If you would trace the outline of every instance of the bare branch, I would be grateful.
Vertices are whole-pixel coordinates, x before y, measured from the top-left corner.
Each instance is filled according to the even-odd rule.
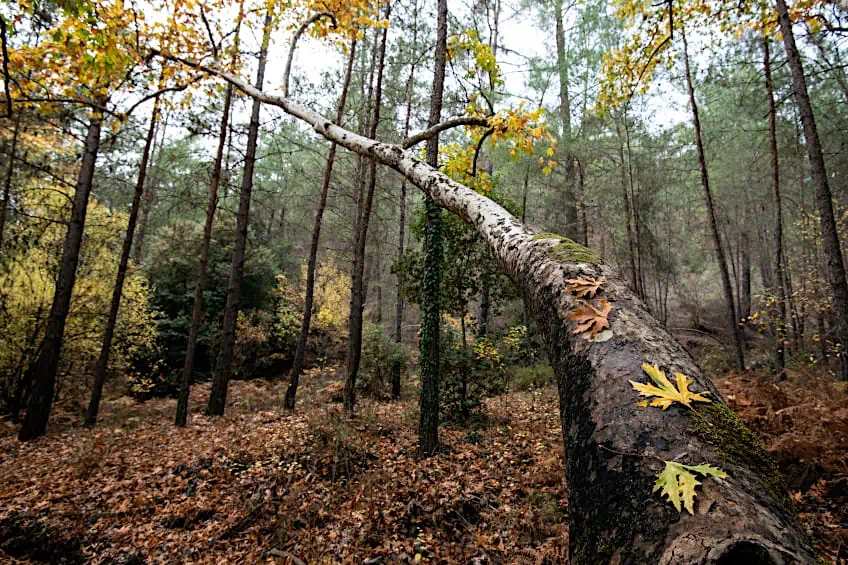
[[[313,15],[300,26],[292,39],[289,51],[283,79],[283,86],[284,96],[288,97],[289,93],[290,73],[296,47],[299,40],[303,33],[314,23],[324,18],[330,18],[332,23],[333,28],[337,28],[337,22],[335,16],[329,12],[320,12]]]
[[[402,146],[404,149],[408,149],[423,141],[428,140],[446,130],[462,126],[472,126],[487,127],[489,123],[487,118],[469,117],[459,117],[444,121],[428,129],[409,137],[403,141]]]

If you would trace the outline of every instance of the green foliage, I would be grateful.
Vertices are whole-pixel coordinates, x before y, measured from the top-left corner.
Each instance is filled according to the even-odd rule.
[[[293,353],[295,349],[302,322],[302,314],[303,308],[297,290],[291,284],[285,275],[279,273],[276,277],[276,286],[273,292],[273,296],[275,305],[272,326],[272,334],[277,350],[287,353]]]
[[[552,367],[548,364],[537,364],[528,366],[519,366],[510,368],[510,381],[513,388],[522,391],[530,391],[540,389],[550,385],[554,382],[554,376]]]
[[[360,376],[357,382],[357,387],[375,397],[380,398],[386,396],[392,368],[396,364],[400,366],[402,372],[406,370],[409,360],[408,350],[401,344],[395,343],[394,339],[380,325],[365,323],[363,330],[362,356],[360,368]]]
[[[487,397],[503,393],[506,388],[506,371],[501,354],[488,338],[477,339],[470,347],[461,343],[461,337],[457,331],[447,324],[443,324],[441,339],[441,373],[440,406],[444,420],[451,422],[463,423],[480,414],[483,400]]]
[[[163,369],[168,379],[179,382],[178,373],[182,370],[194,299],[197,276],[197,250],[200,245],[203,226],[199,221],[177,220],[160,230],[152,241],[147,261],[149,277],[155,286],[154,303],[162,315],[157,321],[158,336],[163,348]],[[206,283],[203,296],[204,316],[198,335],[195,370],[202,375],[211,372],[215,357],[214,347],[217,337],[217,327],[222,317],[226,299],[231,263],[234,232],[234,218],[221,215],[222,220],[216,224],[210,249]],[[268,248],[249,246],[245,263],[241,297],[241,311],[249,313],[272,306],[275,267]]]

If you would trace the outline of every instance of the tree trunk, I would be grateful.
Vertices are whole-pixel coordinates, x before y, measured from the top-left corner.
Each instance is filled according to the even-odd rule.
[[[212,383],[212,388],[206,410],[208,415],[223,415],[226,404],[228,386],[232,370],[232,361],[239,308],[248,234],[249,212],[259,131],[261,102],[254,100],[250,119],[241,190],[237,215],[236,237],[224,316],[221,333],[221,341]],[[255,87],[261,91],[264,80],[272,22],[270,10],[265,15],[263,36],[260,52]]]
[[[570,527],[569,542],[572,564],[601,562],[680,564],[735,563],[742,559],[754,564],[815,563],[815,556],[801,528],[775,464],[755,436],[733,415],[708,377],[702,373],[686,350],[657,322],[609,265],[568,261],[569,243],[563,248],[559,237],[538,237],[496,203],[453,180],[396,145],[371,140],[337,126],[308,108],[280,97],[265,95],[234,75],[193,64],[228,79],[248,95],[278,107],[311,125],[317,133],[356,153],[373,158],[399,172],[434,201],[473,225],[489,246],[506,274],[520,287],[543,331],[557,380],[565,452]],[[671,373],[678,371],[692,379],[692,391],[710,391],[714,403],[698,409],[698,416],[680,406],[664,411],[636,406],[637,396],[627,379],[646,380],[640,365],[653,362]],[[614,339],[595,343],[574,334],[577,323],[570,318],[577,301],[569,292],[567,280],[581,275],[608,279],[602,290],[614,307],[609,323]],[[704,480],[695,503],[697,514],[680,513],[651,490],[663,465],[658,459],[689,464],[711,463],[722,467],[728,477]]]
[[[147,177],[147,185],[144,189],[137,224],[137,233],[134,237],[134,241],[133,248],[131,252],[131,258],[136,265],[141,265],[143,258],[143,252],[150,212],[151,212],[159,179],[154,174]],[[152,153],[156,163],[161,162],[161,154],[165,141],[165,136],[167,128],[167,112],[163,124],[163,128],[162,136],[159,142],[158,154],[156,148],[155,133]]]
[[[159,96],[154,102],[150,123],[140,163],[138,176],[121,253],[106,326],[104,332],[101,349],[94,371],[94,380],[89,403],[85,417],[85,424],[91,426],[95,424],[97,419],[102,392],[105,381],[112,342],[114,335],[124,284],[129,262],[141,199],[144,191],[147,169],[159,114]]]
[[[721,239],[710,187],[702,138],[700,122],[689,61],[687,40],[684,32],[682,36],[684,50],[683,52],[687,87],[692,114],[701,179],[714,247],[721,276],[726,309],[729,336],[732,342],[737,370],[744,370],[744,357],[742,337],[736,312],[732,286]]]
[[[743,232],[741,237],[740,262],[741,278],[739,304],[740,302],[739,315],[741,319],[747,319],[751,314],[752,303],[751,286],[751,269],[750,244],[747,234]]]
[[[20,126],[20,113],[18,113],[15,118],[12,137],[4,181],[2,202],[0,202],[0,250],[2,250],[9,205],[12,184],[14,173],[14,162],[16,155]]]
[[[71,216],[66,237],[53,299],[44,337],[32,370],[33,384],[26,415],[18,437],[21,442],[41,436],[45,433],[52,405],[65,328],[77,272],[80,250],[84,232],[88,201],[92,186],[100,138],[103,115],[98,111],[93,111],[87,130],[83,157],[72,203]]]
[[[355,399],[355,389],[361,358],[363,315],[366,288],[364,278],[365,254],[367,243],[367,235],[376,184],[376,162],[372,158],[368,163],[368,187],[360,206],[359,221],[356,228],[353,267],[351,280],[352,284],[349,318],[349,340],[347,356],[347,371],[344,388],[344,407],[347,414],[353,414]],[[369,121],[370,137],[375,139],[378,130],[382,100],[382,86],[387,38],[387,30],[384,27],[379,45],[376,83],[374,88],[373,111]],[[389,20],[391,4],[387,4],[384,19]]]
[[[314,301],[314,294],[315,276],[317,265],[317,258],[321,227],[333,171],[337,145],[332,143],[330,148],[325,167],[320,198],[314,221],[309,256],[307,264],[307,274],[302,325],[299,334],[289,384],[285,396],[285,407],[290,410],[295,408],[296,395],[299,382],[299,377],[303,369]],[[355,57],[357,41],[354,39],[351,44],[349,56],[342,89],[338,104],[335,124],[340,125],[343,118]]]
[[[626,223],[626,228],[628,251],[628,257],[630,280],[631,287],[635,292],[638,288],[637,282],[636,253],[632,227],[632,215],[630,201],[630,195],[628,187],[628,178],[627,169],[625,165],[624,146],[624,142],[621,138],[619,142],[619,155],[621,166],[621,175],[622,193]],[[620,139],[622,133],[618,124],[616,121],[616,129]]]
[[[210,245],[218,201],[218,195],[222,180],[225,150],[229,133],[232,104],[235,92],[229,83],[225,93],[215,159],[212,170],[203,235],[201,243],[196,284],[189,332],[174,422],[177,427],[185,427],[187,423],[189,400],[198,336],[203,317],[203,301],[206,284]],[[240,34],[243,17],[243,1],[239,5],[239,11],[231,58],[231,66],[235,67],[240,47]]]
[[[565,38],[562,0],[554,0],[555,34],[558,73],[560,92],[560,118],[562,122],[562,143],[565,149],[564,166],[564,184],[560,192],[563,217],[558,223],[563,226],[565,235],[575,241],[579,241],[580,231],[578,224],[578,205],[575,190],[575,158],[571,146],[571,127],[569,85],[568,69],[565,50]]]
[[[785,0],[776,0],[778,19],[794,84],[794,92],[804,130],[811,175],[815,191],[816,204],[818,208],[826,275],[831,289],[833,304],[833,318],[837,339],[843,349],[848,347],[848,286],[833,208],[832,198],[824,159],[812,106],[809,96],[804,72],[800,56],[795,43],[792,27]],[[848,380],[848,355],[839,355],[841,366],[841,380]]]
[[[476,334],[478,338],[489,336],[488,324],[490,316],[490,289],[489,272],[487,268],[481,280],[480,299],[478,308],[477,321],[477,330]]]
[[[212,171],[203,236],[201,243],[197,278],[190,326],[174,424],[179,427],[185,427],[187,423],[190,390],[198,336],[203,316],[203,294],[205,290],[210,244],[218,200],[218,193],[221,181],[224,151],[228,134],[230,111],[233,95],[232,85],[228,85],[225,95],[223,110],[220,127],[216,155]]]
[[[777,321],[772,324],[771,333],[775,339],[774,352],[775,369],[778,375],[782,375],[785,367],[786,309],[786,290],[784,284],[783,245],[783,221],[776,127],[776,107],[774,97],[774,89],[771,71],[770,52],[768,40],[764,35],[762,44],[763,48],[765,83],[768,97],[769,115],[769,145],[771,158],[772,178],[772,194],[775,208],[774,247],[774,271],[773,280],[775,284]]]
[[[439,449],[439,394],[440,378],[441,274],[443,258],[441,219],[441,210],[430,195],[425,194],[424,275],[422,282],[423,298],[422,302],[423,318],[419,346],[420,350],[419,369],[421,382],[419,408],[419,443],[418,452],[420,457],[429,457]],[[432,85],[428,129],[441,122],[446,62],[447,24],[447,0],[438,0],[437,17],[437,36],[434,54],[434,76]],[[439,135],[435,135],[426,142],[426,162],[431,167],[438,168]]]

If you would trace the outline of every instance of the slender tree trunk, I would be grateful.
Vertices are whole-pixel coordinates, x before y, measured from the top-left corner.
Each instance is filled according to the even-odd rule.
[[[575,156],[572,151],[571,144],[571,126],[568,66],[565,49],[565,40],[563,6],[563,0],[554,0],[555,34],[558,74],[559,78],[560,116],[562,123],[562,142],[565,147],[564,168],[564,184],[560,193],[562,197],[562,218],[559,222],[564,228],[562,233],[574,241],[579,241],[580,231],[578,223],[578,208],[577,197],[575,193]]]
[[[15,118],[13,127],[13,131],[5,176],[4,178],[2,202],[0,202],[0,250],[2,250],[10,199],[11,189],[14,173],[14,162],[16,155],[20,126],[20,113],[18,113]]]
[[[303,369],[314,301],[314,295],[315,275],[317,267],[317,257],[323,216],[326,206],[334,166],[337,144],[332,143],[330,148],[325,167],[320,198],[314,221],[309,256],[307,264],[307,273],[303,319],[298,339],[289,383],[285,397],[285,407],[290,410],[295,408],[296,395],[299,382],[299,377]],[[357,42],[354,38],[351,44],[343,85],[337,108],[336,125],[340,125],[343,119],[356,51]]]
[[[741,275],[739,304],[740,302],[739,314],[740,318],[746,319],[751,315],[752,301],[751,259],[750,254],[750,243],[747,234],[743,231],[740,244],[740,265]]]
[[[146,186],[143,193],[137,225],[137,232],[134,238],[133,248],[131,252],[131,258],[136,265],[141,265],[143,258],[144,244],[146,237],[147,229],[149,221],[149,217],[153,207],[157,187],[159,179],[152,175],[148,175]],[[163,123],[161,140],[159,142],[158,153],[155,147],[156,145],[154,134],[154,148],[151,153],[155,155],[155,160],[154,164],[161,162],[161,154],[165,141],[165,136],[167,128],[167,113]]]
[[[89,403],[85,417],[85,424],[91,426],[96,423],[108,366],[109,357],[115,329],[132,247],[133,239],[137,222],[140,202],[144,191],[147,169],[159,114],[159,100],[158,96],[154,102],[150,123],[141,159],[134,195],[131,205],[125,237],[122,246],[117,275],[113,291],[110,308],[104,333],[100,352],[94,373],[94,380]]]
[[[709,183],[709,179],[704,152],[699,116],[689,61],[687,40],[684,31],[682,35],[684,51],[683,50],[687,86],[693,121],[701,179],[714,247],[721,276],[726,309],[729,336],[732,341],[736,367],[739,370],[744,370],[744,357],[742,336],[738,318],[735,309],[735,304],[730,276],[728,270]]]
[[[629,270],[631,286],[634,292],[638,290],[637,280],[636,259],[635,242],[634,244],[632,225],[632,215],[630,203],[630,196],[628,186],[628,178],[627,169],[625,163],[624,146],[624,142],[621,138],[621,131],[617,121],[616,123],[616,129],[620,139],[619,146],[619,155],[621,166],[621,177],[622,193],[626,223],[626,229],[628,250]]]
[[[769,146],[771,158],[772,180],[772,195],[774,203],[774,262],[774,271],[773,280],[775,284],[777,321],[773,324],[772,333],[775,339],[774,354],[775,368],[778,374],[782,376],[785,365],[786,311],[786,291],[784,283],[783,226],[782,201],[780,187],[780,176],[776,127],[776,107],[774,97],[774,89],[771,68],[771,62],[768,38],[764,35],[762,45],[763,49],[765,82],[768,97],[769,115]]]
[[[356,229],[353,267],[351,279],[352,283],[349,320],[349,339],[347,359],[347,371],[344,389],[344,407],[347,414],[352,416],[355,402],[355,389],[361,358],[363,315],[366,288],[364,278],[365,256],[368,229],[376,184],[376,161],[369,159],[367,172],[368,184],[367,191],[361,204],[358,224]],[[380,119],[380,112],[382,101],[382,86],[387,38],[387,29],[383,29],[379,45],[376,82],[374,90],[373,111],[369,122],[371,139],[376,138]],[[389,20],[391,4],[387,4],[384,18]]]
[[[400,184],[399,224],[397,252],[398,261],[403,257],[405,244],[406,230],[406,211],[407,189],[405,177]],[[395,343],[399,345],[402,343],[402,327],[404,308],[404,301],[402,295],[402,283],[400,274],[398,273],[396,283],[396,297],[394,327],[394,335]],[[416,60],[413,60],[407,82],[406,89],[407,103],[403,134],[404,140],[409,136],[410,122],[411,118]],[[391,381],[392,398],[396,399],[400,398],[401,388],[401,376],[402,368],[399,360],[393,361]],[[413,9],[413,27],[412,50],[417,48],[418,4],[416,0]]]
[[[547,343],[559,393],[569,504],[569,550],[572,564],[609,562],[679,564],[736,563],[766,564],[815,563],[815,555],[801,527],[774,462],[755,436],[733,415],[708,377],[699,369],[685,349],[663,329],[610,266],[559,261],[549,252],[561,243],[559,239],[536,236],[498,204],[451,179],[398,146],[369,139],[339,127],[305,107],[285,99],[264,94],[232,75],[217,72],[249,95],[280,108],[310,125],[317,133],[354,152],[373,158],[399,172],[434,201],[475,227],[501,265],[529,301]],[[654,363],[669,373],[680,372],[692,380],[690,391],[710,391],[713,403],[697,407],[698,416],[679,406],[664,411],[636,406],[637,395],[627,379],[645,380],[642,363]],[[611,302],[610,328],[616,338],[594,343],[575,335],[576,322],[570,317],[578,303],[567,289],[567,280],[577,276],[606,277],[603,293]],[[699,486],[694,515],[679,512],[652,489],[665,460],[690,465],[706,463],[721,466],[728,476],[723,479],[706,478]]]
[[[175,416],[175,426],[186,427],[189,408],[189,401],[198,336],[203,317],[203,300],[206,283],[210,245],[223,175],[225,152],[230,134],[230,122],[233,100],[235,93],[232,85],[228,84],[225,94],[215,159],[211,174],[209,194],[200,251],[197,280],[195,290],[190,327]],[[239,53],[241,25],[244,17],[244,5],[242,0],[239,4],[239,12],[231,56],[231,67],[235,67]]]
[[[87,129],[83,158],[75,190],[70,218],[52,304],[44,336],[32,370],[33,386],[23,424],[18,437],[21,442],[41,436],[45,433],[52,405],[65,328],[76,277],[80,250],[84,232],[88,201],[92,186],[103,118],[102,113],[94,110]],[[106,101],[99,101],[102,107]]]
[[[794,84],[794,92],[804,130],[811,175],[815,191],[816,204],[818,208],[826,275],[831,289],[833,304],[833,319],[836,332],[836,339],[843,349],[848,348],[848,285],[834,213],[831,193],[823,154],[801,60],[794,38],[792,26],[785,0],[776,0],[778,19]],[[840,354],[842,380],[848,380],[848,355]]]
[[[179,427],[185,427],[187,423],[190,390],[196,351],[197,340],[203,317],[203,295],[205,290],[211,238],[218,201],[218,194],[221,182],[224,153],[229,129],[230,111],[234,94],[233,85],[228,85],[225,94],[223,109],[221,118],[216,155],[212,170],[203,236],[201,243],[197,278],[189,333],[175,417],[175,425]]]
[[[228,386],[232,371],[232,360],[236,337],[236,328],[239,308],[248,234],[249,212],[259,132],[261,102],[254,100],[250,120],[237,219],[236,236],[222,329],[220,346],[212,383],[212,388],[206,410],[208,415],[223,415],[226,404]],[[263,36],[260,52],[255,87],[261,91],[264,80],[272,22],[270,10],[265,15]]]
[[[524,174],[522,195],[521,222],[526,225],[526,220],[527,204],[529,188],[529,167],[526,167]],[[522,302],[523,306],[522,313],[522,323],[527,330],[528,337],[531,333],[531,320],[530,307],[526,298],[522,297]]]
[[[488,269],[483,274],[481,283],[480,296],[477,318],[477,338],[486,337],[489,333],[488,324],[490,316],[490,288],[489,273]]]
[[[429,457],[439,449],[438,427],[439,423],[440,349],[441,306],[440,302],[443,253],[441,221],[441,210],[430,195],[425,195],[424,276],[422,281],[423,293],[423,321],[419,343],[420,351],[419,363],[421,384],[419,408],[419,457]],[[447,0],[438,0],[437,17],[437,37],[434,55],[434,77],[432,85],[428,128],[437,125],[441,119],[446,62],[447,24]],[[439,136],[435,135],[426,142],[426,163],[432,167],[438,167]]]

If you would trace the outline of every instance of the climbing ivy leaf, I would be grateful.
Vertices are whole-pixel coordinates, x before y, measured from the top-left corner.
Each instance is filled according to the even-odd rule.
[[[601,290],[601,286],[606,283],[606,277],[600,277],[597,279],[580,275],[575,279],[567,279],[566,284],[568,282],[567,291],[579,298],[593,298],[598,291]]]
[[[710,392],[696,393],[689,391],[689,386],[693,381],[681,373],[675,373],[677,387],[668,380],[664,371],[660,370],[658,366],[643,363],[642,368],[655,384],[648,384],[629,381],[635,390],[643,397],[656,397],[649,405],[660,407],[665,410],[676,401],[690,408],[693,401],[709,403],[712,401],[705,397]],[[648,400],[638,403],[639,406],[648,406]]]
[[[691,466],[669,461],[664,461],[665,465],[662,471],[658,473],[653,492],[660,490],[662,495],[667,497],[670,502],[674,505],[677,511],[681,513],[681,507],[685,508],[690,514],[694,514],[694,499],[696,495],[695,490],[700,483],[697,479],[695,473],[704,477],[712,476],[719,478],[726,478],[727,474],[722,470],[706,464]]]

